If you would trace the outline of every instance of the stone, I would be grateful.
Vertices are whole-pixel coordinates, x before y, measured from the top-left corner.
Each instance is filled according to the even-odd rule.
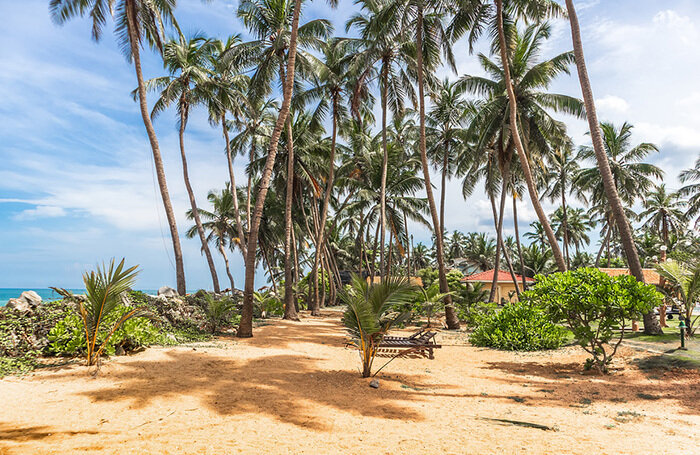
[[[161,295],[167,298],[171,298],[179,296],[178,295],[177,291],[172,288],[167,286],[164,286],[158,289],[158,295],[161,296]]]
[[[115,355],[119,356],[123,356],[127,354],[126,353],[124,349],[121,345],[117,345],[115,349]]]
[[[31,310],[31,306],[30,306],[29,302],[24,299],[20,298],[12,298],[14,299],[9,299],[6,305],[6,308],[14,309],[18,311],[27,312]]]
[[[26,291],[21,294],[20,299],[25,299],[32,306],[36,306],[42,303],[42,298],[34,291],[29,290],[31,291]]]
[[[374,379],[370,381],[369,385],[371,388],[378,389],[379,387],[379,381],[375,379]]]

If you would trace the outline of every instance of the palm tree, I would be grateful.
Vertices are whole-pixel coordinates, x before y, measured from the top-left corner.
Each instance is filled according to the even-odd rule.
[[[445,232],[445,201],[447,181],[455,172],[455,161],[460,153],[463,146],[462,134],[462,128],[471,111],[469,103],[461,97],[464,91],[463,86],[445,79],[435,91],[432,96],[433,100],[433,107],[428,115],[426,132],[429,145],[428,154],[436,169],[441,172],[440,217],[440,230]]]
[[[556,266],[553,262],[551,249],[548,248],[544,249],[540,247],[537,243],[533,243],[523,248],[523,257],[526,270],[529,270],[531,274],[535,275],[538,274],[547,274],[556,271]]]
[[[240,54],[240,38],[237,34],[228,38],[226,43],[217,40],[213,42],[214,51],[210,57],[212,69],[211,83],[203,90],[209,113],[209,121],[212,126],[221,125],[225,144],[225,148],[236,223],[237,243],[244,258],[246,257],[245,236],[239,208],[237,190],[233,166],[234,154],[229,136],[229,125],[227,119],[227,112],[231,112],[235,119],[239,119],[249,112],[246,94],[250,78],[237,72],[242,63],[238,62],[245,57],[240,55],[230,56],[235,53]]]
[[[225,188],[219,193],[212,191],[208,193],[208,199],[212,207],[211,211],[200,208],[198,210],[199,215],[203,221],[202,224],[203,229],[209,233],[206,238],[208,243],[213,242],[219,251],[224,261],[227,275],[230,281],[232,292],[235,288],[234,279],[230,270],[228,258],[226,254],[226,247],[233,249],[234,245],[241,246],[240,242],[236,242],[237,234],[237,230],[235,226],[237,218],[237,211],[234,201],[234,197],[229,188]],[[198,226],[194,225],[188,230],[186,234],[189,239],[198,233]],[[193,210],[188,210],[187,215],[188,219],[194,219]]]
[[[644,282],[643,270],[635,246],[632,231],[625,214],[624,207],[615,184],[611,168],[606,154],[602,135],[598,127],[599,123],[592,90],[585,61],[578,17],[572,0],[565,0],[571,28],[572,39],[576,63],[595,154],[597,164],[603,181],[604,189],[617,225],[631,272],[639,281]],[[653,312],[644,316],[644,326],[646,334],[658,334],[662,333],[660,325]]]
[[[50,0],[49,7],[52,19],[61,25],[73,17],[89,15],[92,20],[92,36],[95,41],[99,41],[107,19],[107,14],[111,15],[116,24],[117,41],[129,62],[133,62],[138,84],[137,92],[141,114],[152,151],[158,183],[170,231],[176,266],[177,291],[181,295],[186,294],[186,286],[182,253],[175,217],[168,190],[162,158],[156,134],[149,113],[145,85],[142,72],[140,55],[141,45],[144,41],[162,53],[163,45],[161,38],[164,26],[177,25],[173,16],[176,0],[166,0],[155,2],[148,0]]]
[[[412,263],[415,271],[417,269],[422,269],[428,267],[431,261],[430,258],[430,253],[428,247],[420,242],[412,248]]]
[[[580,250],[581,246],[586,245],[591,242],[588,232],[592,226],[590,221],[584,210],[580,208],[576,209],[569,207],[564,212],[563,207],[559,207],[551,216],[552,226],[555,231],[556,239],[561,239],[566,252],[572,244],[575,248],[577,254]],[[571,262],[568,255],[567,263]]]
[[[269,151],[261,178],[254,211],[249,228],[247,250],[243,308],[241,315],[241,320],[237,333],[237,337],[252,337],[252,326],[254,295],[255,261],[260,223],[262,217],[264,205],[278,148],[278,142],[290,108],[294,82],[298,25],[302,1],[298,1],[294,3],[289,34],[289,42],[286,63],[286,73],[283,79],[283,100],[279,114],[270,138]],[[272,35],[266,35],[269,29],[257,26],[251,27],[259,39],[264,40]]]
[[[368,13],[355,15],[346,23],[346,30],[358,28],[360,37],[352,44],[358,51],[352,61],[350,70],[356,77],[351,103],[354,118],[360,119],[359,106],[368,95],[367,84],[377,70],[374,65],[379,64],[378,82],[381,95],[382,117],[382,130],[383,170],[380,189],[381,198],[380,217],[380,244],[385,245],[386,219],[386,187],[388,163],[387,118],[389,103],[395,117],[403,111],[405,96],[415,101],[415,94],[410,83],[410,76],[404,65],[411,65],[413,60],[410,54],[410,45],[402,31],[395,4],[382,1],[367,0],[362,2],[362,7]],[[384,247],[380,253],[380,276],[384,278]]]
[[[334,179],[336,155],[336,145],[339,123],[347,118],[347,110],[341,103],[343,95],[347,94],[348,77],[347,46],[343,41],[334,40],[323,46],[324,56],[323,60],[314,59],[315,72],[314,86],[298,96],[301,102],[313,100],[319,100],[315,113],[316,120],[321,121],[325,113],[330,109],[332,127],[330,153],[328,160],[328,172],[325,184],[325,190],[319,223],[319,230],[315,240],[316,250],[311,274],[312,283],[318,283],[318,270],[320,258],[320,251],[325,242],[325,230],[329,204],[334,183]],[[318,299],[318,286],[314,285],[314,294],[312,315],[318,315],[320,303]]]
[[[688,183],[679,190],[679,196],[688,198],[687,205],[686,217],[690,219],[696,216],[699,216],[695,221],[696,227],[700,221],[700,196],[700,158],[698,158],[695,163],[694,167],[685,170],[680,173],[679,180],[683,183]]]
[[[468,238],[467,245],[464,256],[471,265],[482,271],[486,271],[494,268],[496,253],[495,241],[485,233],[471,233]]]
[[[538,242],[542,249],[545,249],[546,243],[547,238],[542,225],[539,221],[535,221],[530,224],[531,229],[532,230],[524,234],[524,236],[534,242]]]
[[[256,39],[246,45],[257,52],[256,68],[250,82],[252,97],[261,97],[267,95],[271,90],[271,84],[277,75],[284,88],[282,108],[270,141],[270,152],[263,172],[260,189],[256,201],[256,211],[251,226],[251,236],[259,221],[258,212],[262,213],[262,205],[259,211],[258,206],[264,202],[277,151],[279,137],[285,124],[288,141],[287,146],[287,175],[293,175],[294,152],[291,120],[287,118],[295,81],[292,76],[297,68],[303,77],[308,71],[309,65],[305,55],[297,50],[297,38],[302,47],[309,46],[319,48],[331,32],[330,22],[322,19],[313,20],[301,26],[298,26],[301,1],[281,0],[264,1],[260,0],[243,0],[238,7],[238,15]],[[291,250],[293,179],[287,181],[285,200],[285,308],[291,308],[294,297],[293,293],[292,256]],[[251,278],[246,267],[246,283],[250,282],[250,293],[246,284],[246,295],[251,294],[244,302],[245,329],[242,336],[248,336],[248,319],[250,319],[250,332],[252,336],[252,306],[254,279],[254,270],[250,271]],[[246,310],[245,302],[249,302],[250,316]],[[283,113],[285,118],[283,123],[279,123]],[[248,256],[252,257],[254,253],[248,252]]]
[[[173,103],[177,105],[179,133],[179,141],[184,180],[192,211],[202,247],[209,267],[215,293],[220,291],[218,278],[212,256],[208,246],[205,233],[198,213],[196,201],[190,181],[185,148],[184,135],[190,112],[193,106],[204,101],[206,97],[206,86],[209,82],[210,73],[207,67],[211,55],[214,49],[213,42],[200,36],[188,40],[181,34],[178,39],[167,42],[164,46],[163,53],[163,62],[170,75],[153,79],[146,81],[146,87],[150,90],[160,90],[160,96],[154,105],[150,116],[154,118]]]
[[[642,219],[647,218],[643,223],[647,228],[652,229],[661,235],[665,246],[669,247],[669,233],[679,234],[683,232],[687,222],[683,208],[685,203],[679,199],[679,194],[675,192],[667,193],[665,184],[659,184],[653,192],[647,194],[644,200],[644,211],[638,215]]]
[[[561,232],[563,236],[564,253],[567,261],[567,266],[570,267],[569,239],[568,236],[569,233],[567,216],[569,212],[566,199],[573,189],[573,181],[580,168],[578,163],[573,155],[573,142],[567,137],[565,141],[554,149],[551,153],[547,155],[547,160],[542,173],[543,181],[543,185],[545,189],[542,196],[548,198],[552,203],[559,198],[561,205]]]
[[[498,38],[498,47],[503,69],[503,78],[509,102],[509,123],[511,131],[511,136],[520,161],[521,168],[527,185],[531,201],[547,235],[555,260],[560,271],[566,271],[566,264],[556,241],[555,236],[544,211],[539,201],[534,179],[530,168],[529,159],[526,153],[521,136],[518,120],[518,103],[511,74],[508,55],[509,48],[507,44],[504,22],[503,0],[495,0],[496,8],[496,23]],[[535,15],[541,17],[549,15],[559,6],[555,3],[548,1],[538,1],[526,6],[524,13],[531,13],[530,16]],[[555,67],[546,69],[545,72],[561,72],[562,70]],[[533,11],[527,11],[530,6]]]
[[[565,135],[564,126],[550,116],[546,109],[582,116],[581,102],[566,95],[549,93],[545,91],[557,75],[568,72],[567,66],[572,62],[573,56],[569,51],[544,62],[536,62],[543,41],[550,36],[550,27],[546,24],[528,26],[523,33],[519,32],[515,23],[509,31],[512,44],[509,49],[512,59],[509,63],[509,72],[518,101],[517,105],[519,125],[526,143],[530,143],[529,160],[535,151],[546,152],[549,148],[549,143],[561,140]],[[495,153],[501,177],[501,188],[500,209],[494,215],[497,233],[497,250],[501,245],[504,214],[506,198],[510,193],[507,188],[515,183],[512,172],[515,143],[514,131],[510,123],[510,101],[507,93],[503,63],[495,63],[481,53],[479,57],[482,66],[493,79],[465,75],[460,81],[468,90],[485,98],[478,107],[470,128],[472,136],[478,137],[476,150],[487,149]],[[520,164],[517,174],[525,176],[524,167]],[[549,226],[546,218],[543,225],[546,234]],[[496,290],[495,274],[491,292]],[[500,253],[496,260],[496,268],[499,268]],[[553,245],[554,254],[558,251],[558,245]],[[495,204],[492,198],[493,209]]]

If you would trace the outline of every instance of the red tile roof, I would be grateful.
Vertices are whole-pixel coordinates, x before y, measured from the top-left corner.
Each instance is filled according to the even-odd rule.
[[[474,274],[463,278],[462,281],[487,282],[492,282],[494,275],[494,270],[492,269],[490,270]],[[497,277],[497,282],[513,282],[512,277],[510,273],[499,269]],[[514,274],[518,282],[522,282],[522,275]],[[529,277],[525,277],[526,282],[534,282],[535,280]]]
[[[652,269],[643,269],[643,273],[644,279],[646,284],[650,284],[659,285],[661,278],[658,272]],[[598,269],[610,276],[629,275],[631,274],[629,269],[623,268],[600,268]]]

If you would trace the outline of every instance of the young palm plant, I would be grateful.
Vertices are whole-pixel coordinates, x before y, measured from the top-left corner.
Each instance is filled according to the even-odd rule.
[[[78,298],[67,290],[54,288],[59,294],[67,298],[77,301],[86,336],[87,346],[86,360],[88,366],[95,365],[99,359],[113,333],[125,322],[133,317],[144,316],[146,313],[144,309],[139,307],[132,309],[123,315],[110,327],[104,324],[116,310],[121,300],[121,295],[132,287],[138,273],[136,265],[125,270],[124,259],[116,266],[113,258],[106,268],[104,264],[95,271],[87,272],[82,275],[86,290],[86,298]]]
[[[358,349],[362,363],[362,377],[370,377],[373,362],[376,356],[378,347],[384,337],[393,326],[408,319],[410,312],[398,313],[391,311],[395,305],[401,305],[409,303],[414,292],[412,288],[404,278],[394,277],[389,277],[381,283],[370,284],[359,276],[355,275],[349,288],[340,294],[340,298],[347,306],[343,316],[343,323],[352,338],[351,344]]]
[[[660,275],[664,277],[667,281],[673,284],[674,289],[680,297],[687,326],[687,336],[692,336],[697,329],[696,323],[700,319],[700,315],[692,319],[694,307],[700,302],[700,263],[691,264],[673,260],[657,264],[656,268]]]
[[[427,328],[431,327],[431,316],[444,305],[443,299],[449,295],[453,295],[453,292],[441,293],[438,284],[434,284],[427,289],[421,287],[418,295],[420,304],[427,317]]]

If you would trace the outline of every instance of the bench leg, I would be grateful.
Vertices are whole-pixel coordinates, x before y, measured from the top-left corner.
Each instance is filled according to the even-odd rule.
[[[429,359],[434,359],[433,348],[429,348],[428,351],[429,349]]]

